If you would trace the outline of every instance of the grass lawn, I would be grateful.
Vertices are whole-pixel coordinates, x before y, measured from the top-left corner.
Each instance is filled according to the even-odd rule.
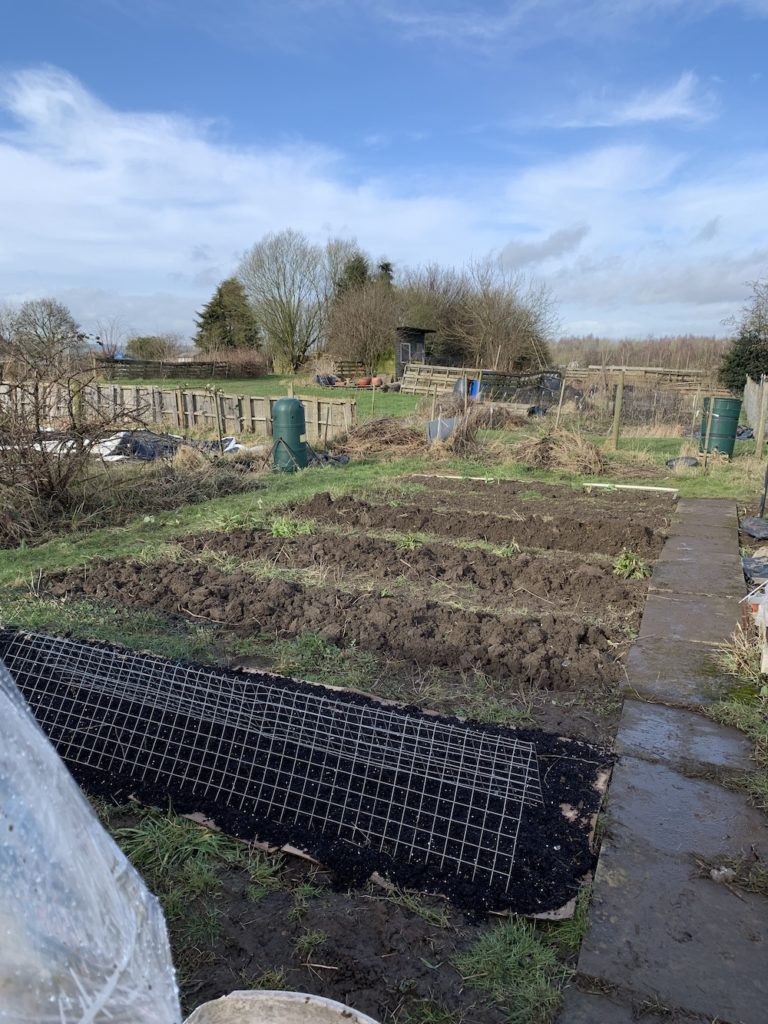
[[[182,387],[191,390],[202,390],[208,387],[215,387],[227,394],[261,397],[278,397],[287,395],[291,384],[296,396],[352,398],[357,401],[357,421],[362,422],[374,417],[387,416],[403,416],[412,413],[424,396],[350,388],[323,388],[307,382],[315,379],[306,375],[298,377],[290,375],[269,375],[261,378],[241,380],[227,378],[187,382],[182,379],[133,380],[124,382],[131,385],[170,388]]]

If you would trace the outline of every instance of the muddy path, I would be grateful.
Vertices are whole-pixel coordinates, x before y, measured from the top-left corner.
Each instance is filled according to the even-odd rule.
[[[523,685],[549,691],[597,688],[617,682],[620,674],[616,642],[605,628],[559,615],[525,616],[503,620],[492,612],[469,611],[427,600],[370,593],[349,593],[329,587],[310,587],[280,579],[263,580],[246,573],[226,573],[208,564],[166,563],[145,564],[123,559],[109,562],[97,560],[86,567],[49,577],[44,588],[51,596],[84,597],[129,607],[148,607],[250,632],[292,637],[311,632],[340,647],[354,645],[375,654],[410,661],[420,666],[437,666],[453,673],[478,671],[518,687]]]
[[[423,533],[457,539],[481,540],[500,546],[511,544],[544,549],[617,555],[627,548],[645,558],[655,558],[661,551],[666,535],[664,527],[656,527],[631,515],[591,516],[571,515],[565,510],[556,518],[527,509],[516,518],[483,511],[425,509],[420,495],[414,496],[414,503],[393,506],[375,504],[349,496],[333,499],[329,493],[319,493],[308,501],[292,507],[298,515],[355,529],[397,530],[403,533]]]
[[[243,528],[232,531],[193,535],[179,541],[186,551],[238,557],[240,561],[265,559],[277,567],[320,570],[336,583],[346,585],[357,581],[405,581],[422,589],[442,585],[447,595],[503,610],[514,606],[605,620],[617,616],[635,628],[638,624],[647,591],[647,581],[618,579],[611,566],[572,556],[557,557],[523,552],[504,556],[480,549],[469,550],[449,544],[423,543],[406,549],[389,540],[354,534],[325,533],[287,538],[273,537],[269,531]]]

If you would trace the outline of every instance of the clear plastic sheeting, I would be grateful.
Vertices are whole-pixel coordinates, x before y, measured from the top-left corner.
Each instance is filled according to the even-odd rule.
[[[158,903],[105,830],[28,709],[5,667],[0,661],[0,1023],[5,1024],[179,1024],[181,1016],[164,919]]]

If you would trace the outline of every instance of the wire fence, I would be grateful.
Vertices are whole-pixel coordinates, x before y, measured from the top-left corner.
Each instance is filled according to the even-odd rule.
[[[267,820],[308,833],[330,836],[353,847],[375,850],[396,862],[431,866],[434,871],[498,891],[507,891],[525,809],[543,804],[539,764],[534,745],[501,730],[487,730],[269,676],[247,677],[210,668],[173,663],[161,658],[34,633],[10,630],[0,633],[0,654],[40,723],[64,761],[128,783],[181,792],[242,812],[253,820]]]

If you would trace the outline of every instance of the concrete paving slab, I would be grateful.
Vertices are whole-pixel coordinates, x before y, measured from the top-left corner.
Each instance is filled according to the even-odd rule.
[[[706,558],[709,553],[715,553],[732,555],[735,561],[739,557],[738,546],[735,540],[735,528],[726,532],[719,527],[713,530],[697,532],[696,538],[690,539],[672,536],[668,539],[659,557],[659,561],[665,561],[680,557],[697,558]]]
[[[706,608],[702,607],[701,599],[683,596],[649,593],[640,628],[640,639],[648,637],[714,644],[720,643],[730,638],[741,614],[738,602],[732,598],[722,597],[706,597]]]
[[[708,780],[687,777],[666,765],[623,756],[614,769],[608,796],[608,829],[614,840],[633,847],[641,844],[651,847],[655,853],[688,858],[689,867],[693,865],[691,858],[695,855],[706,857],[737,856],[755,844],[768,851],[768,819],[749,803],[744,794],[726,789]],[[768,901],[765,923],[768,930]]]
[[[607,839],[600,858],[591,915],[591,927],[581,948],[579,972],[633,991],[668,1006],[718,1020],[744,1024],[765,1024],[768,999],[768,903],[760,897],[746,893],[742,899],[717,882],[697,876],[695,866],[679,857],[661,854],[644,840],[631,844],[622,839],[620,849]]]
[[[695,766],[740,771],[754,770],[753,745],[745,735],[737,730],[718,725],[699,713],[631,700],[627,700],[624,704],[616,742],[616,750],[621,755],[662,762],[672,766],[690,768]]]
[[[711,551],[702,557],[680,555],[656,562],[649,584],[649,593],[676,593],[681,595],[714,596],[726,597],[738,601],[746,594],[744,577],[737,554]]]
[[[631,647],[626,663],[627,689],[649,700],[653,699],[690,706],[712,703],[733,682],[716,673],[712,661],[713,647],[705,644],[649,637],[638,641]]]
[[[565,990],[561,1009],[555,1024],[637,1024],[637,1019],[633,1012],[632,1006],[621,1002],[615,997],[603,994],[585,992],[572,986]],[[661,1018],[656,1014],[642,1017],[643,1024],[670,1024],[670,1017]]]
[[[698,520],[709,519],[719,519],[728,520],[736,515],[736,504],[734,500],[726,498],[716,499],[689,498],[683,497],[677,503],[676,514],[682,517],[691,516]]]

